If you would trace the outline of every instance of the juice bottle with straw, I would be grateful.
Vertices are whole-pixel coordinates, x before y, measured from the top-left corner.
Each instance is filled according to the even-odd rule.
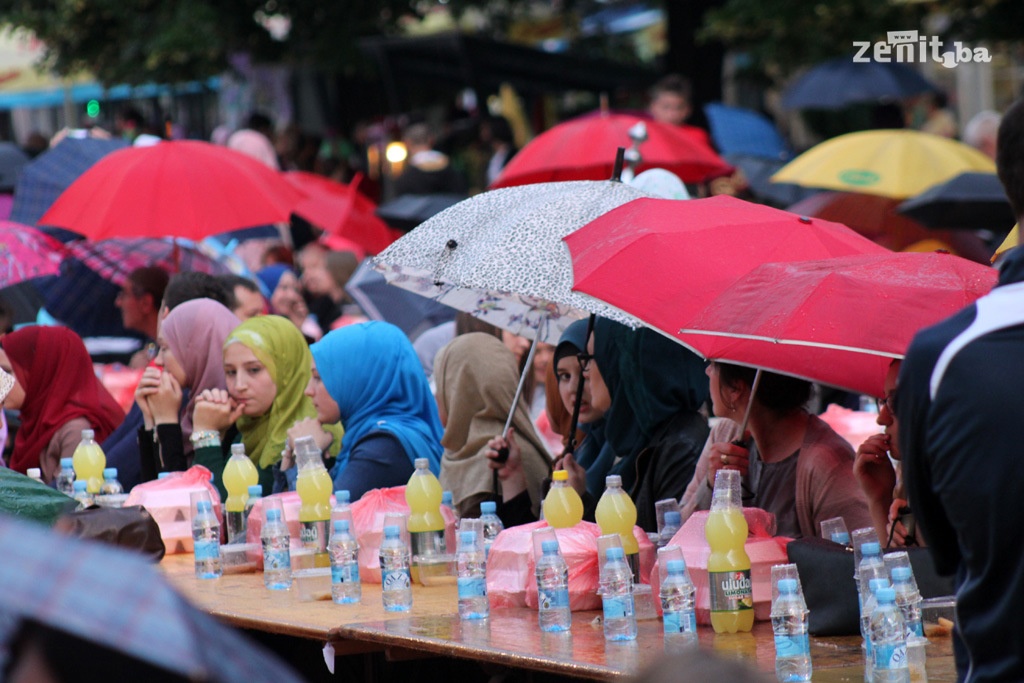
[[[564,470],[557,470],[552,473],[552,486],[543,502],[543,512],[545,521],[553,528],[569,528],[574,526],[582,520],[583,512],[583,503],[578,493],[568,483],[568,472]]]
[[[99,493],[103,482],[103,471],[106,466],[106,456],[95,440],[94,430],[85,428],[82,432],[82,440],[73,453],[73,464],[76,480],[87,482],[87,492],[94,495]]]
[[[229,543],[245,543],[246,523],[245,510],[249,495],[249,487],[258,483],[259,473],[251,460],[245,453],[244,443],[231,445],[231,455],[222,473],[222,479],[228,495],[225,501],[227,534]]]
[[[406,487],[405,497],[410,509],[408,526],[413,548],[413,555],[431,555],[444,554],[446,547],[444,535],[444,519],[440,511],[443,493],[442,488],[437,478],[429,468],[429,459],[419,457],[415,462],[415,470]]]
[[[752,628],[754,620],[751,574],[751,562],[744,548],[748,533],[748,527],[742,510],[740,494],[740,473],[735,470],[719,470],[716,476],[711,509],[706,522],[705,533],[711,551],[708,560],[711,618],[712,626],[716,633],[735,633],[739,631],[749,632]]]

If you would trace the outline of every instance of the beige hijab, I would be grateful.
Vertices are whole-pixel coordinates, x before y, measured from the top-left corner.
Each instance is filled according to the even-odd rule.
[[[442,443],[444,451],[442,459],[440,480],[444,489],[452,491],[454,504],[458,510],[462,502],[493,492],[493,477],[486,458],[487,441],[501,434],[515,395],[519,374],[513,354],[495,337],[481,332],[458,336],[442,349],[435,358],[434,373],[438,405],[448,415]],[[550,474],[551,463],[530,419],[526,401],[521,397],[514,414],[513,425],[522,454],[522,465],[526,476],[528,493],[535,513],[539,511],[542,481]]]

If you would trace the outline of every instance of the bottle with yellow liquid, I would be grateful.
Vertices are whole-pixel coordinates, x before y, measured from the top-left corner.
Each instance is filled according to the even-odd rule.
[[[419,457],[415,462],[415,470],[406,487],[405,497],[410,509],[408,525],[412,546],[413,557],[446,554],[446,544],[444,535],[445,525],[440,509],[443,495],[442,488],[439,481],[429,468],[429,459]]]
[[[744,548],[748,533],[748,528],[741,505],[740,474],[738,470],[719,470],[716,476],[711,508],[706,522],[705,533],[710,549],[708,561],[711,619],[712,627],[716,633],[749,632],[752,628],[754,620],[751,574],[751,562]]]
[[[616,533],[620,536],[626,560],[633,572],[635,582],[639,583],[639,545],[633,532],[637,517],[636,507],[629,494],[625,492],[622,486],[621,475],[607,475],[606,480],[606,487],[596,507],[595,518],[603,535]]]
[[[82,438],[80,443],[76,448],[73,454],[73,465],[76,481],[87,481],[87,492],[94,495],[100,492],[103,481],[103,471],[106,466],[106,457],[100,446],[96,443],[94,430],[85,428],[82,432]]]
[[[330,567],[330,562],[327,547],[331,509],[330,499],[333,487],[333,481],[323,462],[320,451],[312,437],[302,437],[295,440],[294,449],[298,471],[296,487],[301,503],[299,515],[300,527],[300,538],[302,546],[314,552],[314,567]]]
[[[244,444],[239,443],[231,445],[231,455],[222,473],[222,480],[228,495],[225,502],[227,537],[228,544],[246,543],[247,526],[246,507],[249,497],[249,487],[257,484],[259,477],[256,467],[246,454]]]
[[[543,502],[543,513],[545,521],[553,528],[568,528],[576,526],[582,519],[583,513],[583,503],[578,493],[568,484],[568,472],[564,470],[557,470],[552,473],[552,485]]]

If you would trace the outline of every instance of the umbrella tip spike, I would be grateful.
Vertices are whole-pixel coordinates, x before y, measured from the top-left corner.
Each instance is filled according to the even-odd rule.
[[[613,182],[622,182],[622,177],[621,179],[624,163],[625,151],[625,147],[618,147],[612,176],[610,180]]]
[[[802,215],[798,217],[798,219],[801,223],[808,224],[812,223],[812,221],[810,217],[805,215]]]
[[[457,241],[453,239],[449,239],[446,244],[446,248],[450,250],[452,250],[456,249],[458,245]]]

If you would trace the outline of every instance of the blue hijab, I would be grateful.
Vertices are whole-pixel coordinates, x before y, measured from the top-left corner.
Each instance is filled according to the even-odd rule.
[[[440,468],[442,430],[435,402],[417,356],[409,340],[400,329],[390,323],[375,321],[343,327],[331,332],[310,348],[319,374],[328,393],[338,404],[345,435],[332,475],[338,485],[353,448],[371,432],[386,432],[399,440],[411,462],[420,457],[428,458],[433,473],[439,474]]]
[[[272,264],[258,271],[256,276],[265,297],[269,300],[272,296],[278,285],[282,277],[286,272],[290,272],[294,275],[294,271],[286,265],[280,264]]]

